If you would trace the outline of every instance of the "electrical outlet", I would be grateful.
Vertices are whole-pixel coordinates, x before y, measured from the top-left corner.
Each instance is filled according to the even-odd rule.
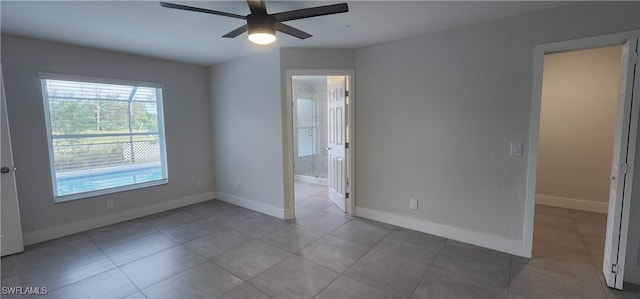
[[[418,203],[417,199],[409,199],[409,208],[413,210],[418,210]]]
[[[106,200],[107,209],[113,209],[114,207],[114,200],[112,199],[108,199],[110,200]]]
[[[522,156],[522,152],[523,144],[522,142],[511,142],[510,145],[510,156]]]
[[[201,179],[197,179],[196,181],[196,185],[198,188],[202,187],[202,181]]]

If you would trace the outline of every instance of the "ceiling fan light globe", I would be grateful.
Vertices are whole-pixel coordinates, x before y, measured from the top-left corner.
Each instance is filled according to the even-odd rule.
[[[276,41],[276,37],[275,35],[271,33],[259,32],[254,32],[256,33],[251,33],[248,35],[248,39],[252,42],[259,45],[268,45]]]

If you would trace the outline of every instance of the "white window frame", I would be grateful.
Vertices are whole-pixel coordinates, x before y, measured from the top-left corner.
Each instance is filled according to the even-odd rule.
[[[46,73],[41,72],[37,74],[41,82],[46,126],[49,157],[52,186],[52,190],[54,197],[54,203],[58,203],[120,192],[161,185],[168,184],[169,180],[168,171],[168,162],[166,156],[166,145],[164,123],[163,94],[163,84],[158,83],[112,79],[94,77]],[[46,80],[55,80],[104,84],[121,85],[141,87],[147,87],[159,89],[156,94],[156,107],[158,120],[158,138],[160,145],[160,154],[162,175],[161,179],[141,183],[137,183],[109,188],[84,192],[61,195],[56,195],[57,185],[54,154],[49,101],[46,89]],[[87,137],[94,136],[88,133]],[[137,134],[126,134],[134,136]]]

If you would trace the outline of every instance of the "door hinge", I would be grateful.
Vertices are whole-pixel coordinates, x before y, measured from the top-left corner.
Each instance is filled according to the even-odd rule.
[[[617,274],[619,269],[618,270],[618,265],[616,264],[612,264],[611,269],[611,273]]]
[[[634,65],[638,63],[639,55],[639,53],[635,52],[637,53],[633,53],[632,56],[632,62]]]
[[[349,142],[346,142],[345,145],[345,149],[349,149]]]
[[[622,172],[623,174],[627,174],[628,172],[628,165],[629,164],[626,163],[622,164]]]
[[[349,192],[348,192],[346,193],[345,194],[345,198],[347,198],[348,200],[349,196]]]
[[[348,97],[349,95],[349,91],[347,90],[345,90],[345,97]]]

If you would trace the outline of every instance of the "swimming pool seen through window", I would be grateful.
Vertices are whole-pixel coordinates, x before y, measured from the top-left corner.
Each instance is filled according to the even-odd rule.
[[[46,119],[54,202],[60,202],[168,183],[162,103],[162,86],[158,84],[49,74],[40,73]]]

